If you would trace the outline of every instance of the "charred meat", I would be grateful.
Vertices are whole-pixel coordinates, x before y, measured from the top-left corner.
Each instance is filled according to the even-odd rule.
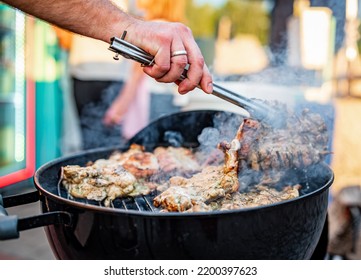
[[[300,185],[297,177],[287,175],[295,174],[296,170],[321,162],[327,153],[328,136],[326,126],[322,118],[318,115],[305,109],[300,116],[289,112],[284,104],[275,102],[269,105],[274,106],[282,119],[281,125],[270,126],[253,119],[244,119],[240,125],[233,140],[229,142],[222,141],[211,151],[207,150],[205,155],[200,154],[201,149],[196,151],[182,147],[158,147],[151,152],[145,151],[144,147],[134,143],[126,152],[114,152],[108,159],[102,159],[89,163],[87,167],[75,166],[65,166],[62,170],[62,183],[72,197],[84,198],[103,202],[105,206],[111,205],[112,201],[119,197],[129,197],[149,194],[153,189],[159,193],[153,200],[154,205],[162,211],[173,212],[190,212],[228,210],[260,206],[295,198],[299,196]]]
[[[239,140],[241,147],[239,155],[240,167],[244,169],[250,168],[262,171],[272,169],[282,170],[294,168],[300,168],[321,162],[328,153],[327,148],[328,137],[327,128],[323,120],[319,114],[312,113],[308,110],[303,110],[301,117],[289,112],[283,107],[277,103],[273,106],[279,106],[280,115],[285,119],[285,126],[278,128],[272,127],[251,119],[245,119],[238,132],[235,139]]]

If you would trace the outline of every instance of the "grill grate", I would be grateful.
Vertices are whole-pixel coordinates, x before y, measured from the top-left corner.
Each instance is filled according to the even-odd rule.
[[[160,210],[153,205],[153,199],[158,195],[158,191],[153,191],[147,195],[142,195],[134,197],[118,198],[112,201],[109,207],[111,208],[120,209],[128,211],[131,210],[141,212],[159,212]],[[86,204],[91,205],[102,207],[106,207],[103,202],[85,199],[81,198],[77,198],[70,196],[65,188],[61,187],[61,179],[60,179],[57,186],[58,194],[61,197],[70,200]]]
[[[159,209],[154,206],[152,202],[154,197],[158,194],[156,192],[152,192],[151,194],[134,197],[118,198],[114,200],[111,204],[111,207],[119,209],[128,210],[132,210],[142,212],[159,212]],[[105,207],[104,205],[101,206]]]

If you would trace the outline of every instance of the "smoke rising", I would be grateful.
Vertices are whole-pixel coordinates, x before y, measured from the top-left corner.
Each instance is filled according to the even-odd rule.
[[[114,83],[103,91],[101,94],[101,98],[99,102],[93,102],[85,105],[81,113],[80,117],[80,121],[83,138],[83,149],[86,150],[95,148],[117,146],[123,145],[125,141],[122,137],[121,129],[122,129],[121,125],[117,125],[108,127],[103,124],[102,120],[106,111],[109,107],[116,97],[118,93],[122,83]]]

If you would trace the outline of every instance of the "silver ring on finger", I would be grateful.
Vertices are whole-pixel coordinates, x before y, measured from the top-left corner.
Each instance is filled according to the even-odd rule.
[[[177,50],[179,51],[174,51],[171,53],[171,57],[183,55],[187,55],[187,51],[185,50]]]

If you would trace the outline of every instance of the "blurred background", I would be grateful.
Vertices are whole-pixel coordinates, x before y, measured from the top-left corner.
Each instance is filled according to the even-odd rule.
[[[360,11],[359,0],[178,0],[161,6],[162,1],[140,0],[113,1],[135,16],[153,20],[182,21],[190,27],[216,82],[247,97],[281,100],[297,111],[307,107],[320,113],[326,121],[330,132],[330,149],[333,153],[325,159],[335,173],[335,181],[331,189],[330,206],[341,191],[346,192],[350,188],[361,188],[361,147],[359,139],[361,135],[361,114]],[[204,109],[215,109],[240,112],[239,108],[196,90],[184,96],[177,94],[176,86],[157,83],[139,73],[137,66],[125,60],[115,61],[106,43],[75,35],[15,10],[0,2],[0,193],[5,196],[33,189],[32,177],[36,169],[55,158],[93,148],[120,145],[148,123],[162,115],[185,110]],[[22,233],[18,241],[0,241],[0,259],[54,259],[43,231],[40,229]],[[332,226],[336,240],[343,234],[348,237],[330,253],[347,258],[361,258],[361,238],[349,237],[352,228],[352,236],[359,236],[361,220],[360,200],[355,212],[345,203],[337,208],[346,210],[337,216],[338,221]],[[39,213],[39,205],[15,207],[8,212],[22,217]],[[134,116],[134,112],[142,112],[142,116]]]

